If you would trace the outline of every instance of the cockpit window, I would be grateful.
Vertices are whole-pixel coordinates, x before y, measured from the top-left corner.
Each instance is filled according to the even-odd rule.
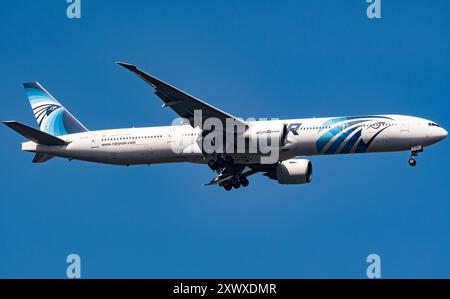
[[[428,126],[433,126],[440,127],[438,124],[434,123],[428,123]]]

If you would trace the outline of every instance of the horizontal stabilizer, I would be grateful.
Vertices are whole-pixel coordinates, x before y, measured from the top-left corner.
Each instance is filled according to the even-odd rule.
[[[31,141],[32,141],[38,144],[47,145],[52,145],[56,146],[61,145],[65,145],[68,143],[63,140],[59,138],[28,126],[15,121],[3,121],[4,124]]]

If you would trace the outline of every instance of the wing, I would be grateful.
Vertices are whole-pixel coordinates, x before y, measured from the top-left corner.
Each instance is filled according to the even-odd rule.
[[[202,125],[206,118],[214,117],[220,119],[225,127],[225,122],[227,118],[231,118],[240,124],[246,126],[245,122],[239,119],[192,96],[146,73],[139,69],[134,65],[121,62],[116,63],[132,72],[141,78],[155,89],[155,93],[164,102],[163,107],[169,107],[177,113],[181,117],[189,120],[190,124],[194,127],[194,110],[202,110]]]

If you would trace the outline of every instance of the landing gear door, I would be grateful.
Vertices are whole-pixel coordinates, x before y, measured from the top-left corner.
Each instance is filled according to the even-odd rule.
[[[92,136],[91,139],[91,149],[98,149],[99,147],[99,136],[95,135],[96,136]]]

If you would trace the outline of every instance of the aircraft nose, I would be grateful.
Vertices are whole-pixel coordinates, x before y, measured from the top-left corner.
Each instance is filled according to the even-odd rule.
[[[444,129],[440,127],[435,127],[433,131],[432,136],[435,142],[436,142],[440,141],[444,139],[448,136],[448,132]]]
[[[441,131],[440,136],[441,140],[447,137],[448,135],[448,133],[445,129],[441,128],[440,127]]]

